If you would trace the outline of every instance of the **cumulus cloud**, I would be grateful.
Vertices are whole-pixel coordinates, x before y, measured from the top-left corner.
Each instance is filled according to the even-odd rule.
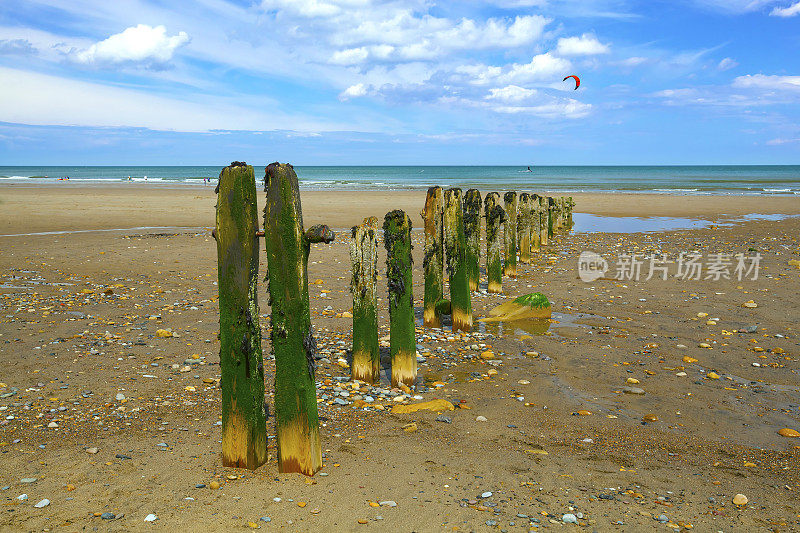
[[[595,36],[588,34],[584,34],[579,37],[571,37],[559,39],[557,45],[557,54],[564,56],[598,55],[607,53],[611,50],[609,46],[600,42]]]
[[[339,65],[353,65],[361,63],[368,58],[369,54],[366,48],[362,47],[349,49],[334,52],[329,61],[329,63]]]
[[[36,50],[32,43],[26,39],[7,39],[3,40],[0,40],[0,55],[26,55],[35,53]]]
[[[775,7],[770,14],[771,16],[786,17],[791,17],[795,16],[800,15],[800,1],[799,1],[789,6],[784,8]]]
[[[363,83],[359,83],[349,87],[340,93],[339,98],[340,100],[345,101],[354,98],[362,97],[367,95],[367,89]]]
[[[87,49],[75,53],[74,57],[78,62],[86,64],[106,64],[137,63],[153,65],[162,65],[171,60],[176,50],[190,41],[189,37],[185,32],[181,32],[176,35],[168,36],[166,29],[163,25],[153,27],[143,24],[139,24],[92,45]]]
[[[534,89],[529,89],[514,85],[510,85],[502,88],[492,88],[486,98],[492,100],[497,100],[505,102],[518,102],[526,100],[536,95],[537,91]]]

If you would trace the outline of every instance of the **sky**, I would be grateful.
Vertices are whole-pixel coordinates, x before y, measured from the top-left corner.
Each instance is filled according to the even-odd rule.
[[[302,165],[427,165],[800,164],[800,0],[442,0],[113,0],[21,0],[0,3],[0,165],[223,165],[235,159],[261,164],[277,160]],[[583,83],[574,91],[575,82],[568,75],[578,75]]]

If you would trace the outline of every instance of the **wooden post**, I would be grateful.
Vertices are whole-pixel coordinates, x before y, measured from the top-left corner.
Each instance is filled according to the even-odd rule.
[[[574,225],[573,220],[573,210],[575,203],[572,197],[568,197],[568,203],[567,226],[569,232]]]
[[[352,276],[350,288],[353,296],[353,341],[351,374],[352,378],[372,384],[379,381],[380,373],[380,358],[378,337],[376,284],[377,280],[377,217],[368,217],[361,225],[352,227],[352,240],[350,250],[352,266]]]
[[[548,216],[548,208],[547,197],[541,196],[539,198],[539,221],[540,243],[540,247],[549,245]]]
[[[310,319],[307,266],[311,243],[334,241],[334,233],[326,226],[312,226],[305,233],[297,178],[292,165],[273,163],[266,167],[265,176],[266,205],[264,212],[264,229],[268,263],[272,330],[270,336],[276,364],[275,385],[275,412],[279,471],[312,475],[322,466],[322,460],[314,373],[316,344]]]
[[[528,193],[521,193],[519,197],[519,209],[517,229],[519,242],[519,262],[527,264],[531,262],[531,244],[530,240],[531,228],[531,219],[532,213],[531,198]]]
[[[257,286],[259,257],[257,232],[258,228],[255,180],[253,167],[241,162],[235,162],[222,170],[219,177],[215,235],[217,244],[220,327],[220,351],[222,414],[222,464],[226,466],[254,469],[267,461],[266,411],[264,400],[264,380]]]
[[[438,187],[432,187],[428,190],[424,209],[421,214],[424,221],[424,256],[423,260],[424,278],[424,300],[423,323],[424,327],[441,328],[441,316],[436,310],[437,303],[443,299],[443,266],[444,262],[442,217],[443,206],[442,189]]]
[[[452,188],[445,191],[444,208],[445,247],[447,254],[447,271],[449,276],[452,326],[452,330],[469,332],[472,328],[471,292],[469,288],[468,277],[468,268],[465,258],[466,254],[461,193],[461,188]]]
[[[555,229],[554,225],[555,221],[555,201],[553,197],[547,197],[547,219],[548,237],[553,237],[555,233]]]
[[[506,222],[504,228],[505,256],[505,260],[503,274],[512,278],[517,278],[517,194],[514,190],[504,193],[504,202],[506,218]]]
[[[500,201],[500,197],[498,193],[492,192],[487,194],[484,205],[486,224],[486,239],[487,243],[486,266],[489,293],[502,293],[502,276],[501,251],[503,247],[501,236],[500,226],[505,222],[505,213],[503,208],[499,205]]]
[[[532,252],[540,252],[541,237],[539,229],[540,225],[540,196],[536,194],[531,194],[530,209],[531,213],[530,218],[530,230],[531,248]]]
[[[387,282],[389,294],[391,372],[391,382],[393,387],[401,385],[411,386],[415,384],[417,373],[413,294],[412,289],[411,220],[403,210],[395,210],[386,214],[383,226],[384,234],[384,244],[387,251]]]
[[[468,189],[465,194],[463,204],[463,209],[464,231],[466,247],[466,254],[465,258],[467,266],[469,289],[473,291],[477,290],[479,281],[480,232],[481,195],[477,189]]]

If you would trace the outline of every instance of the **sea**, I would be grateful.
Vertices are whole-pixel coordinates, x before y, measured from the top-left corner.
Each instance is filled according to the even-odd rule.
[[[727,166],[723,165],[702,166],[374,166],[295,166],[301,188],[309,190],[381,190],[424,189],[433,186],[507,190],[512,189],[566,193],[571,192],[626,192],[689,195],[800,195],[800,165]],[[144,183],[168,187],[206,187],[215,185],[222,166],[0,166],[0,184],[24,184],[75,183],[105,185],[116,184],[131,186]],[[260,182],[264,174],[264,167],[255,167],[256,181]]]

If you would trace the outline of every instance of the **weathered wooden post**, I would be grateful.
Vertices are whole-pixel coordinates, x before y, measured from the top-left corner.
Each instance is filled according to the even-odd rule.
[[[424,255],[423,259],[424,279],[424,300],[423,323],[425,327],[441,328],[441,318],[436,307],[438,302],[443,299],[443,266],[444,262],[442,217],[443,213],[443,206],[442,189],[438,187],[432,187],[428,189],[424,210],[421,214],[424,221]]]
[[[517,227],[519,245],[519,262],[527,264],[531,262],[531,244],[530,240],[531,230],[531,222],[532,210],[530,193],[520,193],[519,200],[518,229]]]
[[[504,202],[506,218],[506,222],[504,228],[505,256],[505,260],[503,274],[512,278],[517,278],[517,268],[516,264],[517,258],[517,194],[514,190],[504,193]]]
[[[541,196],[539,198],[539,222],[540,242],[540,246],[546,246],[549,244],[548,215],[548,206],[547,197]]]
[[[531,248],[532,252],[539,252],[540,250],[541,239],[539,230],[540,224],[540,196],[536,194],[532,194],[530,204],[530,232]]]
[[[480,216],[482,199],[480,193],[477,189],[468,189],[465,194],[463,204],[463,209],[464,231],[466,247],[466,254],[465,259],[467,264],[469,289],[473,291],[477,290],[479,281],[480,232]]]
[[[377,217],[368,217],[361,225],[352,227],[352,240],[350,250],[352,266],[352,275],[350,288],[353,296],[353,341],[351,374],[352,378],[372,384],[379,380],[380,372],[380,358],[378,336],[377,309],[377,240],[376,236]]]
[[[241,162],[235,162],[222,170],[219,177],[215,235],[217,244],[220,327],[220,351],[222,414],[222,464],[228,466],[254,469],[267,461],[266,410],[264,400],[264,379],[258,304],[256,292],[259,260],[257,232],[258,228],[255,180],[253,167]]]
[[[452,330],[469,332],[472,328],[471,292],[469,288],[468,277],[468,268],[465,258],[466,254],[461,193],[461,188],[452,188],[445,191],[444,204],[444,228],[447,272],[449,276],[452,326]]]
[[[387,251],[387,282],[389,294],[391,374],[391,381],[393,388],[400,385],[413,386],[417,375],[415,330],[414,319],[414,306],[412,289],[411,220],[403,210],[395,210],[386,214],[383,226],[384,234],[384,244]]]
[[[303,219],[297,177],[291,164],[272,163],[266,167],[265,176],[266,205],[264,212],[264,230],[268,263],[272,329],[271,340],[276,365],[275,386],[275,412],[279,471],[312,475],[322,466],[322,459],[314,373],[316,344],[310,319],[307,269],[308,257],[312,243],[333,241],[335,234],[326,226],[313,226],[304,232]]]
[[[573,197],[569,196],[568,199],[568,206],[567,225],[568,231],[571,230],[574,224],[573,221],[573,211],[575,204]]]
[[[553,237],[555,233],[555,227],[554,227],[556,215],[555,212],[555,199],[552,197],[547,197],[547,212],[548,218],[547,216],[548,237]]]
[[[503,246],[500,228],[505,221],[505,213],[503,208],[499,205],[500,197],[497,192],[492,192],[487,194],[484,204],[484,208],[486,223],[486,239],[487,243],[486,266],[489,293],[502,293],[502,274],[501,253]]]

